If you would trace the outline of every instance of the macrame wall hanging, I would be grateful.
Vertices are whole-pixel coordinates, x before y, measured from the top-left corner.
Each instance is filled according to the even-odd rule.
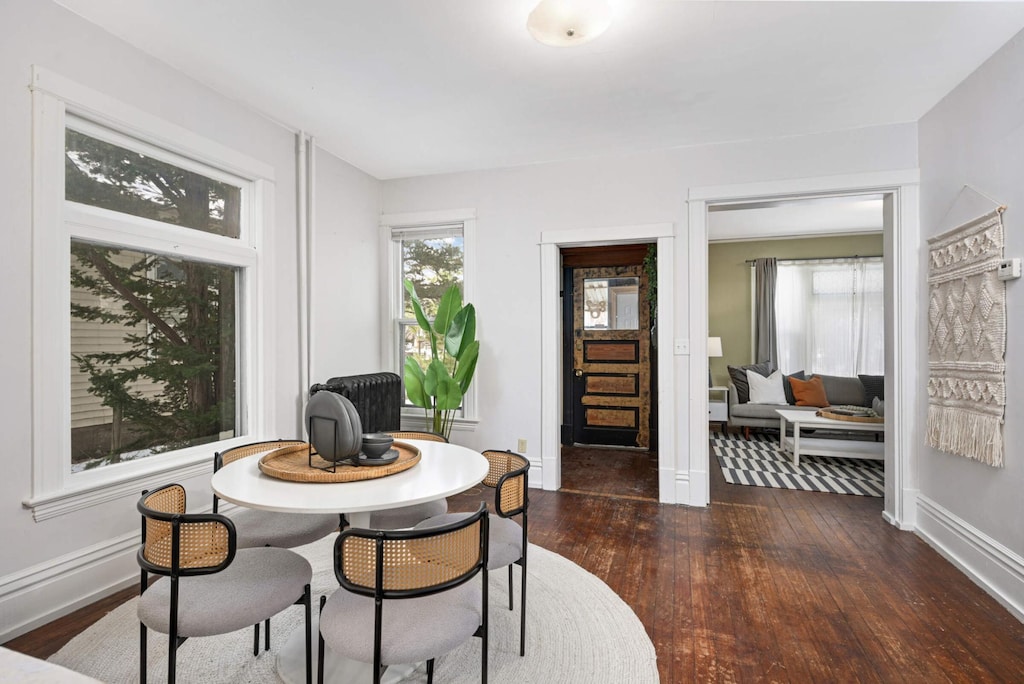
[[[1002,467],[1004,454],[1002,429],[1005,407],[1006,283],[997,278],[997,268],[1003,257],[1004,238],[1002,220],[1003,206],[929,240],[929,309],[929,355],[927,444],[942,451],[976,460],[994,467]]]

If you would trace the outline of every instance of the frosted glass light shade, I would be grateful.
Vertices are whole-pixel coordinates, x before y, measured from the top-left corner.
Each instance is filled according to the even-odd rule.
[[[531,35],[540,42],[548,46],[564,47],[584,44],[599,36],[609,27],[611,20],[611,13],[607,0],[542,0],[528,16],[527,27]]]
[[[721,341],[721,337],[709,337],[707,343],[707,354],[709,358],[715,358],[723,356]]]

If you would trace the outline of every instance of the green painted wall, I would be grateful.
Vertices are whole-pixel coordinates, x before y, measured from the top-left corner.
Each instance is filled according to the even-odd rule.
[[[780,259],[881,255],[883,247],[883,238],[880,234],[753,241],[710,243],[708,249],[709,269],[709,336],[722,338],[723,357],[710,360],[713,384],[723,386],[728,384],[727,365],[743,365],[752,362],[751,335],[752,304],[751,299],[752,270],[745,260],[773,256]]]

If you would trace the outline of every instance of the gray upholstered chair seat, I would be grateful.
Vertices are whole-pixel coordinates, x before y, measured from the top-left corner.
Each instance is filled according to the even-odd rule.
[[[447,499],[439,499],[432,501],[398,508],[376,511],[371,514],[369,528],[383,530],[394,530],[414,527],[418,523],[428,518],[446,513],[448,509]]]
[[[384,665],[422,662],[448,652],[472,637],[480,626],[482,617],[482,598],[479,577],[450,590],[418,598],[385,600],[382,610],[382,630],[381,661]],[[333,652],[363,662],[374,662],[374,598],[340,590],[330,596],[323,608],[320,619],[320,631]]]
[[[522,558],[522,529],[520,525],[511,519],[489,514],[489,531],[488,570],[495,570],[509,565]],[[467,517],[470,514],[460,513],[452,513],[432,517],[416,525],[414,529],[421,529],[445,525]]]
[[[236,524],[237,536],[237,549],[268,546],[283,548],[290,548],[304,545],[318,540],[339,529],[340,525],[340,517],[336,514],[313,514],[289,513],[251,509],[232,510],[228,517]]]
[[[226,633],[254,625],[294,604],[311,581],[312,571],[308,561],[292,551],[276,548],[238,549],[233,561],[227,568],[215,574],[179,578],[178,634],[183,637],[207,636]],[[138,600],[138,619],[148,627],[162,633],[169,633],[170,578],[163,577],[150,586]]]

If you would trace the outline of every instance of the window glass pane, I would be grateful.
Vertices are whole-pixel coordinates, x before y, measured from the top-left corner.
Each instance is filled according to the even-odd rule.
[[[461,286],[463,281],[464,241],[462,236],[453,236],[422,239],[401,238],[402,278],[412,281],[427,317],[433,319],[442,296],[452,283]],[[414,313],[409,295],[403,288],[403,318],[414,318]]]
[[[583,311],[584,329],[639,330],[639,277],[624,277],[620,278],[584,279]]]
[[[238,286],[238,269],[131,250],[111,248],[71,241],[71,420],[72,472],[93,468],[235,436],[239,427],[236,416],[237,379],[236,294]]]
[[[240,236],[240,188],[98,139],[68,128],[66,132],[65,195],[67,200],[215,234],[236,238]]]

